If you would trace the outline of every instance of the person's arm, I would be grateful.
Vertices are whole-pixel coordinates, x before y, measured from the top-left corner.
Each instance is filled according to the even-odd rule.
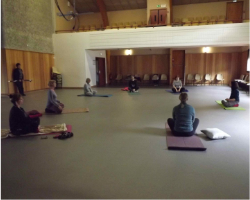
[[[183,81],[179,80],[180,84],[179,91],[181,90],[182,86],[182,82]]]
[[[196,109],[192,108],[193,112],[192,110],[192,121],[194,124],[195,118],[195,110]]]
[[[228,98],[225,100],[229,102],[232,101],[239,101],[239,91],[237,90],[234,91],[233,90],[230,96],[230,98]]]
[[[51,102],[54,106],[59,107],[60,106],[59,103],[58,103],[56,98],[52,91],[50,89],[48,96],[50,104]]]
[[[20,72],[21,70],[20,76],[20,80],[24,80],[23,70],[21,68]]]
[[[14,69],[13,72],[13,80],[19,80],[17,69]]]
[[[175,86],[175,81],[173,81],[173,87],[177,92],[177,88]]]
[[[175,108],[173,108],[172,115],[174,121],[175,119]]]

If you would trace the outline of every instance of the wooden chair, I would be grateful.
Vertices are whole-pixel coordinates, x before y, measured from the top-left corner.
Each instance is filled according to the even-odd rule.
[[[217,74],[216,77],[216,85],[219,83],[221,83],[221,85],[224,84],[224,79],[222,74]]]
[[[120,74],[118,74],[115,80],[117,84],[122,82],[122,75]]]
[[[155,86],[159,85],[159,80],[160,78],[158,74],[154,74],[152,78],[153,83]]]
[[[146,82],[150,83],[148,82],[150,82],[150,78],[149,74],[145,74],[143,78],[143,84]]]
[[[167,75],[165,74],[161,74],[161,78],[160,79],[161,83],[165,82],[167,85],[168,78],[167,80]]]
[[[212,83],[212,78],[210,74],[205,74],[204,81],[204,85],[205,85],[207,81],[209,85]]]
[[[200,84],[198,83],[202,84],[202,76],[199,74],[195,74],[194,80],[194,84]]]
[[[194,81],[194,77],[193,74],[188,74],[187,77],[187,83],[191,83],[193,86]]]
[[[183,26],[191,26],[191,21],[187,18],[183,18],[182,21]]]

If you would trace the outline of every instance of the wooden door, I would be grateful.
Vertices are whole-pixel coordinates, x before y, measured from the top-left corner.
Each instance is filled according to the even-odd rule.
[[[159,12],[159,24],[166,24],[167,18],[167,10],[165,9],[160,9]]]
[[[151,25],[157,25],[159,22],[159,14],[157,13],[159,13],[158,9],[154,9],[156,10],[150,10],[150,17]]]
[[[243,19],[243,1],[239,1],[237,2],[228,2],[227,5],[227,20],[232,21],[235,23],[241,23]]]
[[[182,81],[184,85],[184,77],[185,61],[185,50],[173,50],[172,55],[172,82],[178,75],[181,80],[182,80]]]
[[[97,85],[98,87],[102,87],[106,85],[106,75],[105,62],[105,58],[96,58],[96,62],[97,78]]]

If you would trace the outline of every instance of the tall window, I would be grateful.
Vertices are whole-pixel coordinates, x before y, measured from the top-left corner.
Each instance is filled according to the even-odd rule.
[[[248,49],[248,54],[247,67],[247,71],[250,71],[250,58],[249,51]]]

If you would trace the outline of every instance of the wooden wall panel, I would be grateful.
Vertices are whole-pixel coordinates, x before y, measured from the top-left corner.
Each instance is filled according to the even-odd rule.
[[[163,55],[142,55],[122,56],[111,56],[110,61],[110,73],[115,74],[121,74],[124,76],[130,74],[134,75],[139,74],[142,78],[144,74],[151,74],[149,75],[156,74],[161,74],[166,73],[164,74],[169,75],[169,73],[170,55],[167,54]]]
[[[7,74],[7,78],[8,80],[12,80],[12,73],[16,63],[20,63],[23,70],[25,80],[26,79],[31,79],[34,81],[30,82],[24,82],[24,90],[25,92],[30,91],[44,89],[48,87],[47,84],[51,77],[51,70],[54,65],[54,55],[52,54],[39,53],[26,51],[13,50],[9,49],[4,49],[6,61]],[[8,83],[9,88],[8,93],[13,93],[17,92],[15,86],[14,88],[14,83]]]
[[[9,91],[8,86],[7,73],[6,58],[6,54],[5,50],[1,49],[1,94],[8,94],[8,89]]]
[[[241,73],[240,72],[241,61],[242,55],[241,57],[242,52],[237,52],[235,53],[220,53],[198,54],[186,54],[186,75],[190,73],[190,74],[194,74],[198,73],[198,74],[202,75],[203,79],[205,74],[209,74],[212,76],[213,80],[215,79],[217,74],[223,74],[224,79],[225,79],[224,83],[226,84],[230,84],[231,80],[233,80],[239,77]]]
[[[248,51],[245,51],[241,53],[241,60],[240,65],[241,63],[240,68],[240,74],[246,74],[250,72],[247,72],[247,65],[248,55]]]

